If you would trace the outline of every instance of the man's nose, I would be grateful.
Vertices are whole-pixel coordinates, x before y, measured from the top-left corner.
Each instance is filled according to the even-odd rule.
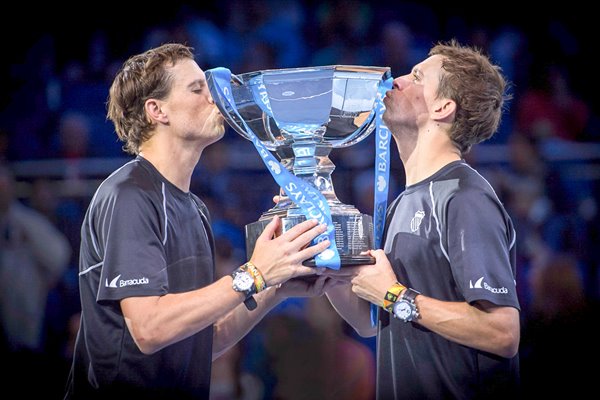
[[[393,82],[393,87],[399,90],[403,90],[410,84],[409,75],[405,75],[395,78]]]

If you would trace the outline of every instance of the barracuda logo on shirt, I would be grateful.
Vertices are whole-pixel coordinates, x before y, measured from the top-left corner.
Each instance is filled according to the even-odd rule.
[[[480,277],[475,283],[474,285],[470,279],[469,283],[469,287],[472,289],[478,289],[482,288],[496,294],[508,294],[508,289],[504,287],[498,288],[492,287],[485,282],[483,282],[483,277]]]
[[[133,279],[124,280],[120,280],[118,279],[122,276],[120,275],[116,277],[109,283],[108,279],[106,279],[105,286],[111,288],[140,285],[145,285],[149,283],[149,279],[145,277]]]

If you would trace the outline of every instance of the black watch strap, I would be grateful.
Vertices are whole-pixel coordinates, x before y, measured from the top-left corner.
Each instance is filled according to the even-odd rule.
[[[417,296],[417,295],[421,294],[421,293],[411,288],[408,288],[402,293],[401,298],[405,299],[414,303]]]
[[[413,314],[409,320],[407,321],[412,321],[417,319],[420,317],[420,313],[415,301],[416,297],[421,294],[420,292],[411,288],[407,288],[407,289],[403,291],[401,295],[401,299],[409,302],[412,306],[413,310]]]
[[[244,303],[247,309],[251,311],[255,309],[257,307],[257,303],[253,296],[251,295],[244,300]]]

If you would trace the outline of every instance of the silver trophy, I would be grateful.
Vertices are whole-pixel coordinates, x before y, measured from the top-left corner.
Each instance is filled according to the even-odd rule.
[[[249,140],[258,139],[269,150],[275,153],[284,167],[296,176],[314,187],[324,196],[330,208],[332,221],[335,228],[335,241],[342,266],[374,263],[374,258],[359,254],[373,247],[373,221],[371,216],[360,212],[356,207],[340,202],[334,191],[331,175],[335,168],[328,156],[332,148],[340,148],[354,145],[367,137],[375,128],[374,108],[376,103],[380,83],[390,77],[390,69],[386,67],[334,65],[330,66],[267,70],[231,75],[231,93],[236,111],[217,89],[210,70],[206,72],[208,87],[217,106],[229,125],[243,137]],[[286,194],[283,188],[280,192],[280,201],[272,208],[262,214],[258,221],[245,226],[246,250],[248,255],[252,254],[257,239],[270,220],[277,214],[281,219],[281,233],[306,219],[303,212]],[[312,259],[305,261],[305,265],[314,266],[316,262]]]

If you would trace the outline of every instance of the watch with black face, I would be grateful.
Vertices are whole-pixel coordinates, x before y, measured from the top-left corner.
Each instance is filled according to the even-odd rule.
[[[232,286],[233,290],[237,292],[242,292],[246,297],[244,303],[248,309],[248,310],[252,310],[256,308],[257,304],[253,296],[256,292],[256,288],[254,278],[250,272],[243,266],[234,271],[231,275],[233,279]]]
[[[392,307],[392,311],[395,318],[397,318],[405,322],[409,322],[415,320],[419,317],[419,312],[416,305],[415,301],[415,297],[421,293],[411,288],[406,288],[408,289],[404,290],[399,300],[394,303]]]

